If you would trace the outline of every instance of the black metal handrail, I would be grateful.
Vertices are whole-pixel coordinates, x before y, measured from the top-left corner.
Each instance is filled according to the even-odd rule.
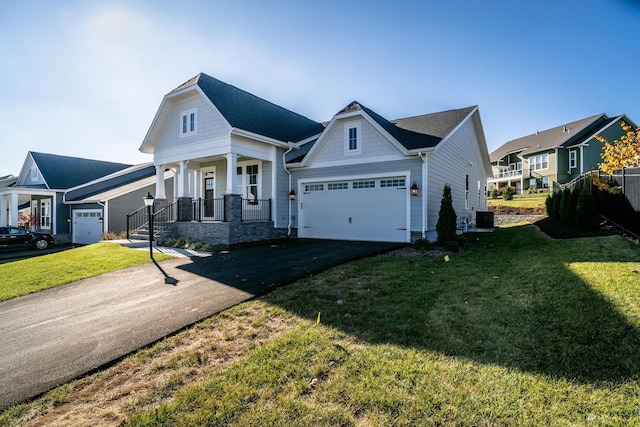
[[[272,221],[271,212],[271,199],[246,199],[242,198],[242,221]]]
[[[149,220],[147,207],[145,205],[132,213],[128,213],[127,217],[126,238],[129,239],[131,234],[135,234],[135,232],[145,227],[148,227]]]
[[[178,206],[176,202],[175,202],[153,213],[153,222],[154,234],[157,234],[171,225],[176,222],[177,218],[177,208]]]

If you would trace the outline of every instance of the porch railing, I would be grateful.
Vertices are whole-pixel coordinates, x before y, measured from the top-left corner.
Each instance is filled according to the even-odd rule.
[[[237,221],[240,213],[242,222],[259,221],[272,221],[272,199],[241,199],[240,211],[232,209],[230,215],[234,218],[227,218],[227,211],[224,198],[217,199],[192,199],[191,210],[189,214],[189,203],[185,206],[175,202],[153,213],[154,235],[178,221]],[[143,207],[127,215],[127,224],[126,236],[129,240],[132,235],[149,235],[149,222],[148,207]]]
[[[242,221],[272,221],[271,212],[271,199],[246,199],[242,198]]]
[[[205,199],[200,198],[192,200],[192,220],[200,222],[203,221],[225,221],[224,214],[225,209],[224,198],[212,199]]]

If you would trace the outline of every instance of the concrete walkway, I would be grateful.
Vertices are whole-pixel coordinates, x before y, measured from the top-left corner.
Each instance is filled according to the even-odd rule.
[[[280,286],[348,261],[388,251],[399,246],[387,243],[302,240],[291,239],[272,244],[239,248],[212,254],[191,254],[156,264],[151,263],[98,276],[0,303],[0,410],[38,395],[52,388],[91,371],[220,311]]]

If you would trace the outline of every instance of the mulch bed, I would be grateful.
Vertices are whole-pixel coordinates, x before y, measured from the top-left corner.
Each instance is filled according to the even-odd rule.
[[[603,236],[608,236],[620,234],[615,228],[607,225],[602,225],[597,231],[587,232],[580,231],[575,227],[557,219],[546,217],[546,218],[539,220],[534,223],[540,230],[552,238],[557,239],[577,238]]]

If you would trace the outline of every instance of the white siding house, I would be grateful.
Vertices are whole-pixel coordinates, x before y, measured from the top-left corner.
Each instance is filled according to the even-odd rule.
[[[473,223],[477,211],[486,209],[485,191],[486,179],[491,170],[478,108],[472,107],[390,121],[354,101],[335,115],[326,126],[278,106],[204,74],[199,74],[165,96],[140,149],[152,155],[156,171],[155,199],[163,200],[162,204],[178,206],[178,221],[170,232],[196,239],[228,244],[289,236],[316,238],[409,242],[421,237],[435,240],[435,226],[444,184],[451,185],[457,214]],[[173,197],[167,198],[166,170],[173,172]]]

